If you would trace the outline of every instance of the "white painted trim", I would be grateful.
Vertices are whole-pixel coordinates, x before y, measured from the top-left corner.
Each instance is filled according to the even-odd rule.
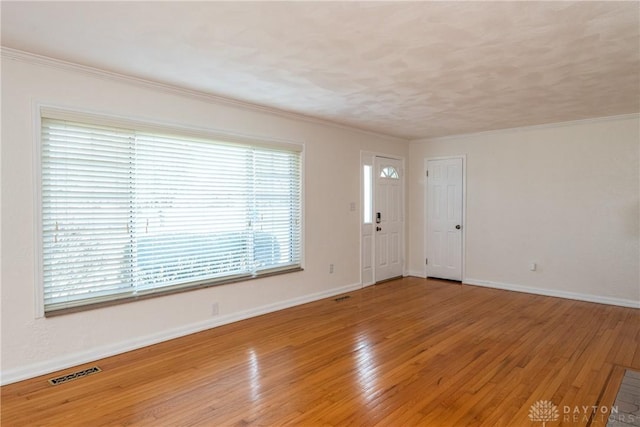
[[[640,120],[640,113],[630,113],[618,115],[598,117],[567,121],[541,124],[517,127],[504,128],[484,131],[433,137],[428,137],[415,139],[411,139],[410,142],[417,143],[436,141],[444,141],[461,138],[470,138],[483,135],[493,135],[533,130],[539,130],[578,125],[582,124],[595,123],[610,121],[630,119],[635,118]]]
[[[97,360],[184,336],[227,324],[319,300],[355,290],[361,289],[361,284],[357,283],[294,298],[288,300],[266,305],[243,311],[219,316],[203,321],[166,330],[145,336],[72,354],[46,361],[28,364],[19,368],[5,370],[0,373],[0,385],[4,385],[35,377]]]
[[[428,178],[425,176],[428,169],[428,162],[438,160],[462,159],[462,221],[461,274],[463,280],[466,275],[466,240],[467,218],[467,174],[466,170],[467,166],[467,154],[461,154],[459,155],[447,156],[429,157],[424,159],[423,177],[424,181],[424,206],[423,247],[423,258],[426,258],[428,251],[428,221],[427,217],[428,209]],[[427,272],[427,264],[423,265],[423,273],[420,277],[428,277]]]
[[[2,46],[0,50],[0,55],[6,60],[15,60],[37,65],[75,72],[117,82],[131,84],[145,88],[150,88],[162,92],[186,97],[210,103],[224,105],[254,112],[260,112],[290,119],[329,126],[369,135],[389,137],[399,141],[410,141],[407,138],[370,130],[294,112],[258,104],[242,101],[210,93],[203,92],[182,87],[100,69],[32,53]]]
[[[640,301],[604,296],[571,292],[551,289],[538,288],[509,284],[477,279],[467,278],[462,281],[465,284],[511,291],[554,297],[604,304],[633,308],[640,308]]]
[[[34,186],[34,229],[34,234],[32,237],[34,245],[34,282],[35,286],[34,293],[34,317],[37,319],[45,317],[44,306],[44,281],[42,225],[42,162],[41,123],[40,106],[34,102],[32,108],[33,155],[32,161],[33,169],[32,173]]]
[[[426,279],[427,278],[424,272],[425,271],[412,270],[408,270],[404,276],[405,277],[409,276],[413,277],[424,278]]]

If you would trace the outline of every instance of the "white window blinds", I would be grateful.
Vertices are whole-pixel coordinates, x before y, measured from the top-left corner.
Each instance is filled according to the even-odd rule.
[[[299,268],[301,260],[301,161],[298,150],[227,143],[196,138],[171,136],[139,131],[42,118],[42,256],[45,312],[110,300],[135,297],[145,294],[254,276],[269,272]]]

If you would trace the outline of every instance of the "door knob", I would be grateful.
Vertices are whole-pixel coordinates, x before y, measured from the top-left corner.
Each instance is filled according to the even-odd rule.
[[[383,229],[381,227],[377,226],[376,229],[376,231],[380,231]]]
[[[461,229],[461,225],[456,225],[455,228],[459,230]]]

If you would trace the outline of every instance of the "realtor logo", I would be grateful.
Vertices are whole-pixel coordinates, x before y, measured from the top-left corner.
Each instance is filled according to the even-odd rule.
[[[559,414],[557,406],[550,401],[541,400],[534,403],[531,407],[529,411],[529,419],[534,422],[542,422],[542,427],[546,427],[546,422],[555,421],[559,419]]]

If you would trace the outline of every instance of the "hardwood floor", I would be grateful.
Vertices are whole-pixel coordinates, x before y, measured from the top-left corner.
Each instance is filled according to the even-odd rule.
[[[552,401],[558,408],[559,419],[547,426],[601,424],[592,415],[593,407],[576,414],[575,408],[598,406],[608,380],[616,365],[640,369],[640,310],[461,285],[441,281],[405,278],[350,293],[350,298],[336,301],[332,298],[257,317],[95,362],[104,372],[52,387],[46,381],[54,374],[2,387],[2,426],[142,425],[153,426],[287,425],[492,426],[542,426],[542,422],[533,422],[528,418],[531,405],[540,400]]]

